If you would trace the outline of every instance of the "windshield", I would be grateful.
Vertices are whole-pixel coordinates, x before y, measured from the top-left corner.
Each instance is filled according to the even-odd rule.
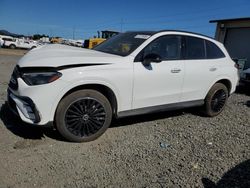
[[[144,41],[148,39],[151,35],[150,33],[146,33],[130,32],[125,32],[127,33],[122,33],[115,36],[100,44],[94,48],[93,47],[94,50],[112,54],[123,56],[126,56],[133,52],[136,48],[140,46]]]

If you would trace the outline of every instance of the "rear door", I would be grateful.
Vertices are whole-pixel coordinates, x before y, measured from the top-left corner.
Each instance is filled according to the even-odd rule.
[[[185,39],[185,56],[184,54],[185,62],[185,73],[183,87],[181,100],[182,102],[187,101],[191,101],[204,99],[207,91],[215,79],[220,75],[222,70],[221,65],[225,62],[223,59],[225,56],[221,50],[212,42],[201,38],[196,37],[186,36]]]

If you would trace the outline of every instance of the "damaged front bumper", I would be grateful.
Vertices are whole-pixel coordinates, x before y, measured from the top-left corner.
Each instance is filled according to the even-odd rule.
[[[41,119],[38,111],[33,101],[28,97],[22,96],[18,96],[12,93],[10,89],[8,89],[8,103],[10,108],[13,113],[17,115],[24,121],[28,123],[39,123]]]

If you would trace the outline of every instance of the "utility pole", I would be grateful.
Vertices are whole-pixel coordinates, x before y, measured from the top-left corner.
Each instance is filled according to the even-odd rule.
[[[123,18],[121,18],[120,29],[121,33],[123,31],[123,27],[124,21],[123,23]]]
[[[51,27],[49,30],[49,34],[50,36],[48,37],[52,37],[53,33]]]
[[[75,38],[75,25],[73,28],[73,41]]]

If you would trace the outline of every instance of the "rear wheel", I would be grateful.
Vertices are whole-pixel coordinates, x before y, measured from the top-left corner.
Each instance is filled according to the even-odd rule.
[[[210,90],[207,95],[205,99],[204,111],[205,115],[209,116],[210,117],[216,116],[221,113],[224,109],[228,98],[228,90],[226,86],[224,84],[220,83],[216,83]]]
[[[77,142],[86,142],[94,140],[103,134],[109,126],[111,122],[112,118],[112,111],[111,106],[108,100],[105,96],[98,92],[94,90],[81,90],[72,93],[64,98],[60,103],[57,110],[55,120],[56,118],[56,126],[61,135],[70,141]]]

